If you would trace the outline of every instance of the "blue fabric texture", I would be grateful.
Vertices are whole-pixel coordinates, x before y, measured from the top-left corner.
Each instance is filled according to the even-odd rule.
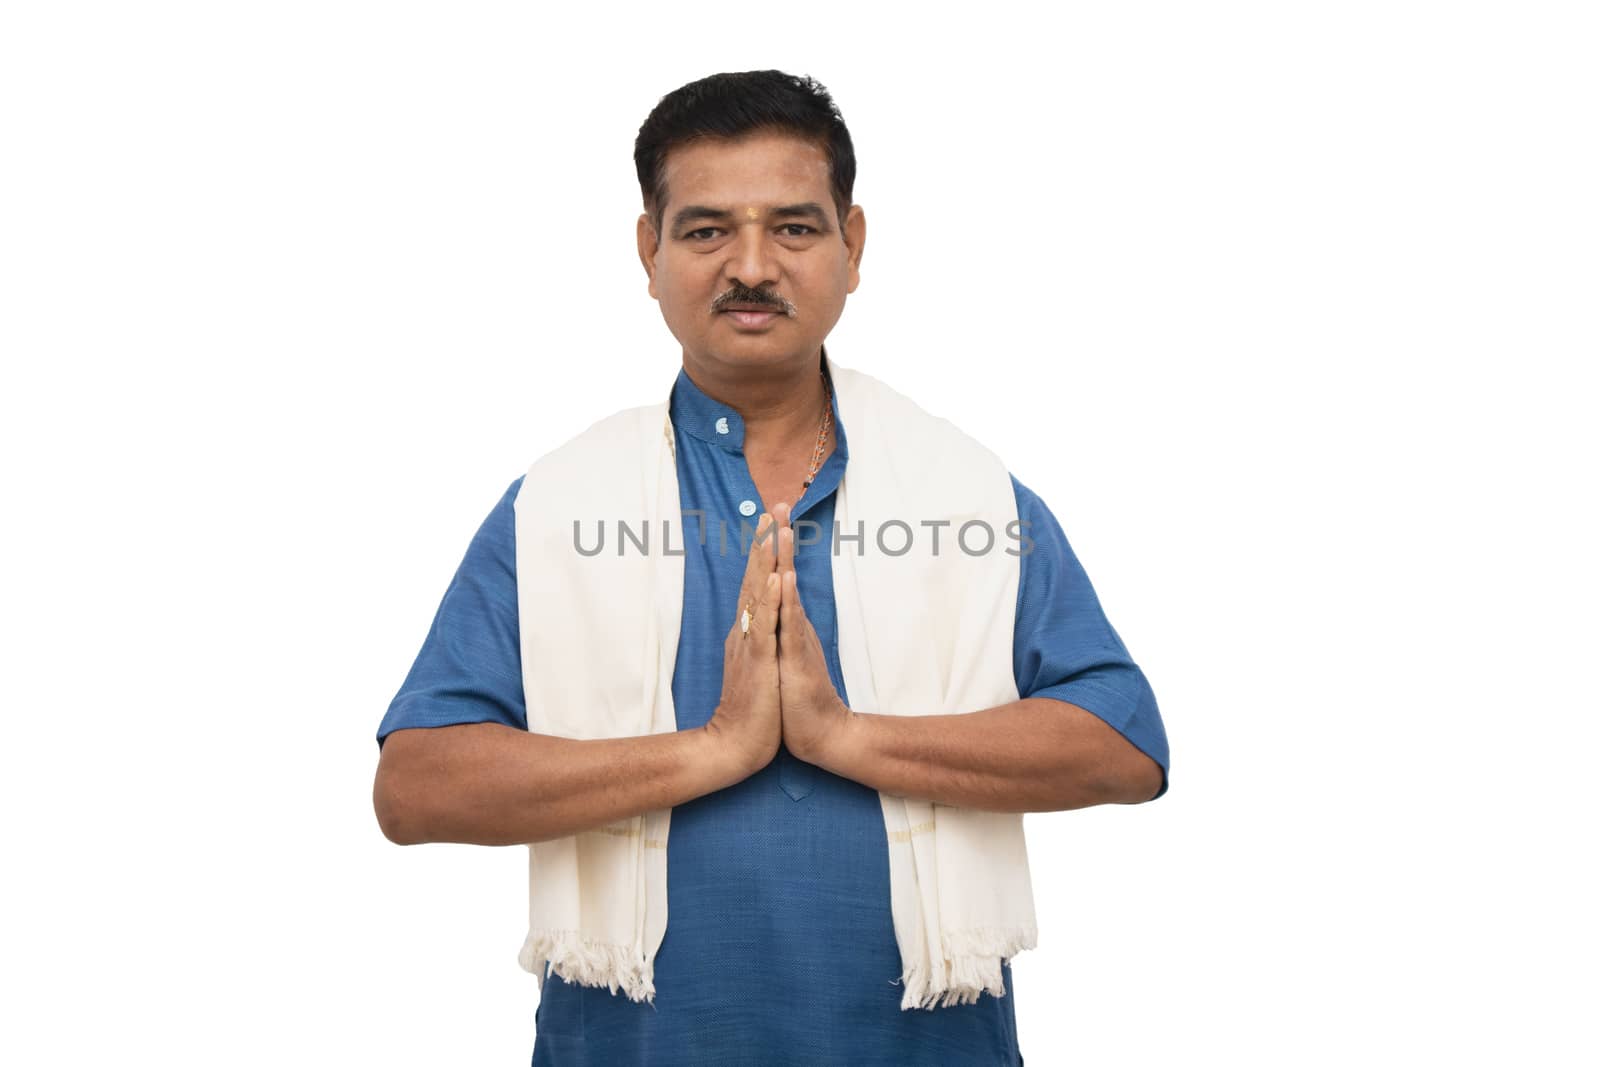
[[[741,782],[674,808],[668,840],[668,926],[655,961],[655,1004],[549,977],[536,1013],[535,1065],[623,1064],[972,1065],[1021,1064],[1010,966],[1003,967],[1008,996],[930,1010],[901,1011],[900,960],[892,924],[886,832],[877,791],[804,762],[782,747],[770,765]],[[1013,662],[1019,695],[1068,701],[1102,718],[1163,768],[1160,796],[1167,791],[1168,743],[1152,688],[1108,621],[1060,526],[1044,503],[1013,476],[1018,513],[1034,546],[1021,556]],[[686,554],[682,628],[672,687],[680,730],[708,722],[720,696],[724,638],[733,622],[744,561],[739,532],[766,510],[743,456],[743,421],[736,410],[707,396],[680,370],[671,395]],[[517,617],[514,502],[523,482],[519,476],[480,526],[445,593],[417,659],[380,723],[378,741],[396,729],[491,721],[526,730]],[[793,519],[819,523],[820,539],[796,548],[800,596],[822,642],[832,683],[849,703],[838,655],[830,546],[836,491],[848,460],[847,436],[834,403],[835,450],[793,509]],[[697,535],[695,509],[704,514],[705,545]]]

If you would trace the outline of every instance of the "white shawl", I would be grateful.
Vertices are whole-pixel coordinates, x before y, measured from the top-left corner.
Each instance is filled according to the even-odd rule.
[[[854,712],[906,715],[972,712],[1016,700],[1012,650],[1019,568],[1015,496],[1005,464],[984,446],[871,376],[840,366],[824,353],[851,446],[834,511],[840,539],[832,563],[841,669]],[[671,683],[680,633],[685,546],[669,399],[603,419],[531,465],[515,503],[521,657],[529,731],[592,740],[677,730]],[[880,793],[889,851],[892,917],[902,963],[903,1009],[975,1002],[982,991],[1004,996],[1001,961],[1036,945],[1037,931],[1021,813],[988,812]],[[543,983],[548,974],[654,1001],[653,961],[667,925],[667,847],[671,809],[661,809],[567,837],[529,844],[529,928],[518,962]],[[575,549],[575,521],[592,547],[601,519],[608,528],[605,551],[588,557]],[[624,522],[638,539],[642,519],[645,550],[615,534]]]

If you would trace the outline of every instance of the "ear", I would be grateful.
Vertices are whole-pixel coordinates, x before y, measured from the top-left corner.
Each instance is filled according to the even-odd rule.
[[[866,223],[863,209],[858,205],[853,204],[848,210],[843,226],[843,239],[847,248],[849,271],[847,293],[853,293],[860,284],[859,266],[864,249],[866,233]]]
[[[636,229],[636,237],[639,257],[649,279],[648,291],[651,298],[660,299],[655,284],[655,260],[659,247],[659,237],[648,213],[642,213],[637,220]]]

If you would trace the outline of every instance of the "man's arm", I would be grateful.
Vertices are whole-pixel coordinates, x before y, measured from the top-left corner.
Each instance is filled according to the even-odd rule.
[[[514,504],[523,479],[515,479],[476,533],[439,606],[422,649],[377,731],[381,754],[373,786],[374,809],[383,835],[399,844],[445,841],[497,845],[543,841],[682,802],[738,781],[737,767],[722,757],[728,747],[707,729],[583,742],[528,731],[521,670],[516,577]]]
[[[1139,803],[1153,798],[1162,783],[1162,768],[1099,717],[1073,704],[1050,698],[1028,698],[973,713],[906,716],[850,712],[813,761],[831,772],[892,795],[908,796],[983,810],[1014,812],[1063,810],[1107,803]]]
[[[484,722],[396,730],[384,740],[374,786],[374,807],[386,838],[400,845],[433,842],[505,845],[543,841],[611,823],[647,811],[671,807],[738,782],[750,772],[729,746],[703,728],[616,739],[577,740],[532,733],[498,723]]]
[[[816,718],[817,729],[802,732],[804,759],[886,793],[991,811],[1051,811],[1109,803],[1142,803],[1165,792],[1168,745],[1153,692],[1104,614],[1094,590],[1057,521],[1043,502],[1012,476],[1020,516],[1034,545],[1022,554],[1013,650],[1017,691],[1025,696],[1015,702],[963,714],[895,715],[850,712],[827,683],[832,706]],[[818,648],[814,670],[825,677]]]
[[[753,541],[739,604],[750,603],[758,586],[766,587],[750,637],[766,629],[765,643],[745,638],[739,622],[732,623],[726,640],[722,698],[706,725],[693,729],[631,737],[579,740],[528,731],[522,681],[515,569],[514,501],[522,483],[519,477],[480,528],[441,603],[422,651],[379,727],[380,758],[372,799],[382,833],[394,843],[453,842],[489,845],[529,843],[565,836],[654,810],[670,808],[739,782],[772,760],[780,741],[775,628],[777,589],[771,538]]]

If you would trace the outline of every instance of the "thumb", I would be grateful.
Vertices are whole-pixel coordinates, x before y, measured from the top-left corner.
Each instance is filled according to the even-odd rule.
[[[804,625],[803,610],[800,605],[797,586],[796,573],[791,569],[782,572],[782,602],[779,629],[779,640],[780,648],[797,648],[796,642],[803,631]]]
[[[757,612],[758,625],[752,625],[752,629],[761,633],[765,636],[774,636],[779,624],[778,614],[781,602],[781,590],[778,574],[769,572],[764,582],[761,600]]]

